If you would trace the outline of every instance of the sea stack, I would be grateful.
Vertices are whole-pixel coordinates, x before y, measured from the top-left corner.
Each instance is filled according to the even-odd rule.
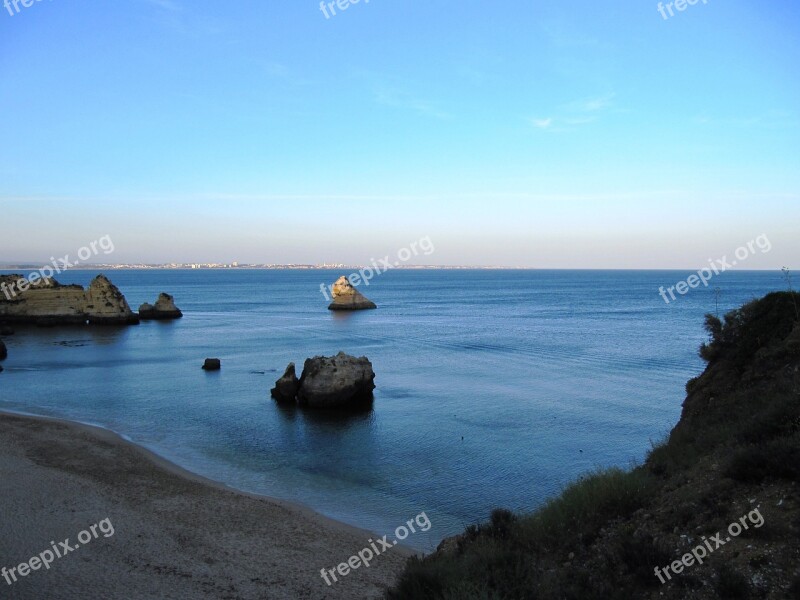
[[[86,302],[87,321],[91,324],[109,325],[126,324],[139,324],[139,318],[131,310],[126,299],[120,291],[108,278],[101,274],[93,279],[85,292]]]
[[[154,305],[147,303],[142,304],[139,308],[139,317],[143,320],[165,320],[178,319],[183,316],[182,311],[175,306],[174,299],[171,295],[164,293],[160,293]]]
[[[17,323],[27,323],[45,326],[71,324],[101,324],[124,325],[137,324],[140,320],[131,310],[124,296],[104,275],[98,275],[90,284],[86,290],[80,285],[62,285],[52,278],[41,278],[31,281],[21,275],[0,276],[0,286],[4,292],[0,297],[0,319],[4,324]]]
[[[357,290],[345,276],[341,276],[334,284],[332,288],[332,296],[333,300],[327,309],[338,311],[377,309],[376,304],[369,300]]]
[[[275,387],[271,391],[271,396],[280,403],[289,402],[295,402],[299,387],[299,381],[296,375],[295,367],[295,363],[289,363],[284,375],[276,381]]]
[[[339,352],[336,356],[330,357],[319,356],[305,360],[303,372],[298,381],[295,375],[294,365],[290,363],[283,377],[278,380],[272,391],[273,398],[280,402],[295,401],[301,405],[311,408],[355,408],[372,403],[375,377],[371,362],[365,357],[358,358]]]

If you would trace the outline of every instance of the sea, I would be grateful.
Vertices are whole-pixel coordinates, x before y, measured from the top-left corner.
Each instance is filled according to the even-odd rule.
[[[321,289],[347,272],[322,270],[112,270],[106,272],[134,308],[166,291],[185,314],[181,320],[126,327],[17,328],[17,334],[4,339],[10,353],[0,377],[0,410],[62,418],[105,427],[193,472],[241,490],[299,503],[327,516],[381,535],[389,533],[424,511],[433,526],[410,536],[403,543],[423,552],[431,552],[441,540],[487,518],[494,508],[531,512],[571,482],[599,468],[632,466],[643,461],[652,445],[662,441],[680,417],[686,382],[705,368],[697,349],[704,340],[703,315],[724,313],[770,291],[786,288],[779,271],[728,271],[666,304],[658,290],[687,279],[689,271],[509,270],[391,270],[358,288],[380,308],[352,313],[330,312]],[[290,361],[301,367],[306,358],[341,352],[370,358],[376,375],[375,402],[370,410],[348,415],[277,406],[269,392]],[[59,282],[86,285],[99,271],[74,270],[58,275]],[[222,359],[219,373],[200,369],[207,356]]]

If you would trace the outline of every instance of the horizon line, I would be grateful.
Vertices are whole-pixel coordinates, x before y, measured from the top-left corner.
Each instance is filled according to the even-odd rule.
[[[170,263],[140,263],[135,266],[128,263],[114,264],[104,263],[88,264],[73,266],[62,271],[87,271],[104,269],[138,271],[161,270],[166,271],[257,270],[326,270],[331,271],[372,268],[368,265],[343,265],[335,266],[300,263],[275,264],[263,263],[263,266],[255,263],[242,266],[227,266],[223,263],[219,263],[220,266],[203,266],[199,267],[183,266],[187,264],[207,265],[212,263],[176,263],[182,266],[169,266]],[[666,267],[543,267],[492,265],[488,266],[476,265],[399,265],[383,271],[406,270],[504,270],[537,271],[678,271],[698,272],[698,268]],[[37,271],[43,268],[35,263],[0,263],[0,271],[10,271],[16,269],[23,271]],[[771,271],[782,272],[782,267],[773,268],[731,269],[723,272],[767,272]]]

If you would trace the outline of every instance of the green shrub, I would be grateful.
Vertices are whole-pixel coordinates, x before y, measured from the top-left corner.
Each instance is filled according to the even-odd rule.
[[[639,469],[629,472],[616,468],[597,471],[574,483],[565,489],[561,496],[548,502],[541,508],[520,523],[527,537],[535,539],[545,546],[559,546],[567,537],[581,535],[585,540],[591,537],[611,519],[627,516],[642,506],[649,497],[653,482],[647,473]]]
[[[652,535],[639,534],[626,536],[617,542],[612,552],[613,560],[623,565],[628,572],[644,587],[658,587],[660,583],[653,573],[654,566],[669,564],[673,559],[671,549],[662,543],[656,543]]]
[[[696,446],[694,438],[684,431],[674,430],[668,439],[662,442],[655,444],[651,442],[651,448],[645,461],[645,466],[653,475],[666,476],[691,466],[701,457],[701,450]]]
[[[725,475],[737,481],[752,483],[757,483],[769,478],[795,480],[800,480],[800,446],[797,435],[790,438],[780,438],[764,443],[747,446],[734,452],[725,471]]]
[[[443,600],[451,598],[500,600],[533,598],[535,589],[540,583],[536,570],[537,556],[567,555],[596,535],[599,529],[616,519],[628,516],[645,504],[652,494],[653,481],[649,474],[640,469],[629,472],[612,468],[597,471],[567,487],[559,497],[548,502],[540,509],[529,515],[516,515],[504,509],[497,509],[492,512],[489,523],[470,529],[459,544],[456,553],[411,560],[394,588],[386,596],[393,600]],[[588,575],[583,580],[574,573],[570,580],[557,582],[566,598],[586,598],[603,596],[587,596],[590,587]],[[621,550],[632,562],[635,552],[627,547]],[[563,592],[573,588],[574,594]]]
[[[496,539],[510,539],[513,533],[514,528],[518,518],[510,511],[505,509],[496,509],[491,512],[489,534]]]
[[[800,403],[790,395],[780,398],[776,398],[772,405],[757,413],[738,436],[739,441],[747,443],[757,443],[769,441],[781,437],[790,437],[800,430]]]
[[[730,359],[735,366],[740,368],[754,357],[755,353],[766,343],[780,344],[791,334],[795,324],[794,307],[798,296],[797,292],[773,292],[759,300],[754,300],[726,314],[723,322],[713,315],[706,315],[705,328],[710,336],[709,342],[701,346],[700,354],[709,364],[724,356]]]

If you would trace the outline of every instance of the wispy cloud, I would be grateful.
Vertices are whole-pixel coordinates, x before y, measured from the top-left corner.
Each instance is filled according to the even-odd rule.
[[[554,121],[554,118],[545,118],[541,119],[531,118],[530,121],[536,128],[543,129],[547,129],[551,127]]]
[[[555,132],[571,131],[581,126],[587,125],[596,121],[602,112],[606,111],[613,107],[614,93],[609,93],[603,95],[585,98],[568,103],[558,107],[553,115],[544,117],[529,117],[527,121],[537,129]]]
[[[297,69],[295,65],[291,65],[264,57],[255,57],[251,59],[258,71],[266,76],[273,86],[279,86],[288,90],[311,85],[316,82],[313,79],[305,77],[303,73]]]
[[[372,101],[380,105],[396,109],[405,110],[426,117],[442,120],[449,120],[455,117],[432,101],[417,91],[424,88],[415,82],[403,77],[361,68],[352,68],[350,72],[350,76],[358,87],[362,88],[367,96],[371,96]]]
[[[429,102],[418,97],[406,91],[397,88],[383,87],[379,87],[374,90],[374,98],[377,103],[390,107],[410,110],[424,116],[445,120],[453,119],[452,115],[438,108]]]
[[[615,96],[614,92],[600,96],[588,98],[566,105],[566,109],[573,112],[586,113],[592,113],[604,110],[610,107]]]

